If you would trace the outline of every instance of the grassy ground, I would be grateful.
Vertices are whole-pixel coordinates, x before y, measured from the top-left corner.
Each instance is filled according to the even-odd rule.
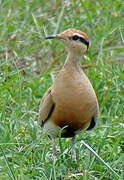
[[[44,180],[48,179],[56,180],[60,179],[95,180],[103,180],[124,179],[124,86],[124,0],[119,0],[113,1],[99,0],[95,1],[91,0],[82,0],[60,1],[32,0],[28,1],[20,0],[1,0],[0,3],[0,121],[0,180],[17,179],[17,180],[40,179]],[[54,76],[61,67],[65,59],[66,55],[63,45],[55,41],[43,41],[44,36],[61,32],[69,28],[76,28],[82,30],[88,34],[90,41],[90,46],[89,51],[81,61],[82,66],[92,83],[97,95],[100,107],[100,115],[97,128],[89,132],[83,132],[77,137],[76,152],[78,156],[76,163],[72,161],[71,152],[67,153],[70,143],[70,139],[67,140],[63,139],[58,142],[58,158],[55,164],[51,158],[52,148],[52,144],[48,137],[42,133],[42,129],[35,123],[38,117],[38,107],[43,94],[52,83]],[[112,168],[113,172],[100,160],[91,152],[86,147],[81,139],[85,139],[85,143],[89,144],[104,161]]]

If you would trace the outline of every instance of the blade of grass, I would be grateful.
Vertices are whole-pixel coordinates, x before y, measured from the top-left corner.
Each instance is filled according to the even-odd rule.
[[[16,180],[16,179],[12,170],[11,167],[10,167],[7,159],[3,149],[1,148],[3,147],[0,147],[1,151],[2,152],[7,166],[12,180]]]
[[[84,0],[80,0],[80,2],[87,16],[87,18],[89,26],[91,26],[91,29],[95,37],[96,35],[96,34],[94,30],[94,26],[91,15],[90,14],[88,9],[85,4],[86,3],[82,1]]]
[[[119,28],[123,25],[124,25],[124,20],[120,20],[119,22],[115,24],[112,28],[109,28],[109,30],[105,32],[105,33],[101,39],[99,53],[97,57],[97,63],[100,61],[103,66],[103,59],[102,61],[103,52],[104,42],[107,37],[113,33]]]
[[[61,138],[62,131],[68,126],[63,127],[62,129],[60,129],[58,137],[59,139],[59,143],[61,154],[63,154],[63,150]]]
[[[61,21],[62,23],[62,18],[64,13],[65,3],[62,7],[62,9],[59,15],[56,26],[54,33],[55,34],[56,34],[60,26]]]
[[[82,140],[81,139],[81,143],[89,150],[103,163],[109,170],[110,171],[111,171],[116,178],[117,180],[117,177],[120,178],[120,176],[107,164],[95,151],[87,144]]]
[[[37,20],[34,14],[32,12],[32,15],[34,22],[36,26],[36,28],[38,32],[40,38],[42,38],[42,33],[41,35],[40,29],[38,25]]]

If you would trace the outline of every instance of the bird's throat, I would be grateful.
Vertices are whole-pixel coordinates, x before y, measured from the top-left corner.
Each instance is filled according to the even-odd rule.
[[[65,63],[64,68],[67,68],[72,67],[78,69],[76,70],[80,70],[80,62],[81,56],[78,55],[71,52],[68,52],[68,53]]]

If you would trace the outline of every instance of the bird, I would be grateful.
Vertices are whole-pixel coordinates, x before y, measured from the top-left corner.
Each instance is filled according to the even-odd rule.
[[[55,39],[59,41],[64,45],[67,50],[67,57],[63,66],[51,87],[46,91],[41,100],[39,108],[39,115],[38,124],[42,127],[44,132],[49,136],[53,143],[53,154],[56,155],[56,149],[55,140],[58,136],[60,130],[62,129],[61,136],[63,138],[72,138],[73,143],[77,134],[82,130],[92,130],[96,125],[98,119],[99,111],[99,107],[97,98],[94,90],[87,76],[80,67],[80,61],[82,57],[88,50],[89,46],[89,42],[88,37],[85,33],[80,30],[74,29],[68,29],[63,32],[59,34],[47,36],[45,39]]]

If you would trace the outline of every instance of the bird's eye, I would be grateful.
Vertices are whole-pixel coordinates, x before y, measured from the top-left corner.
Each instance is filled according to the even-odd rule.
[[[79,39],[80,38],[76,35],[75,35],[71,38],[75,41]]]

